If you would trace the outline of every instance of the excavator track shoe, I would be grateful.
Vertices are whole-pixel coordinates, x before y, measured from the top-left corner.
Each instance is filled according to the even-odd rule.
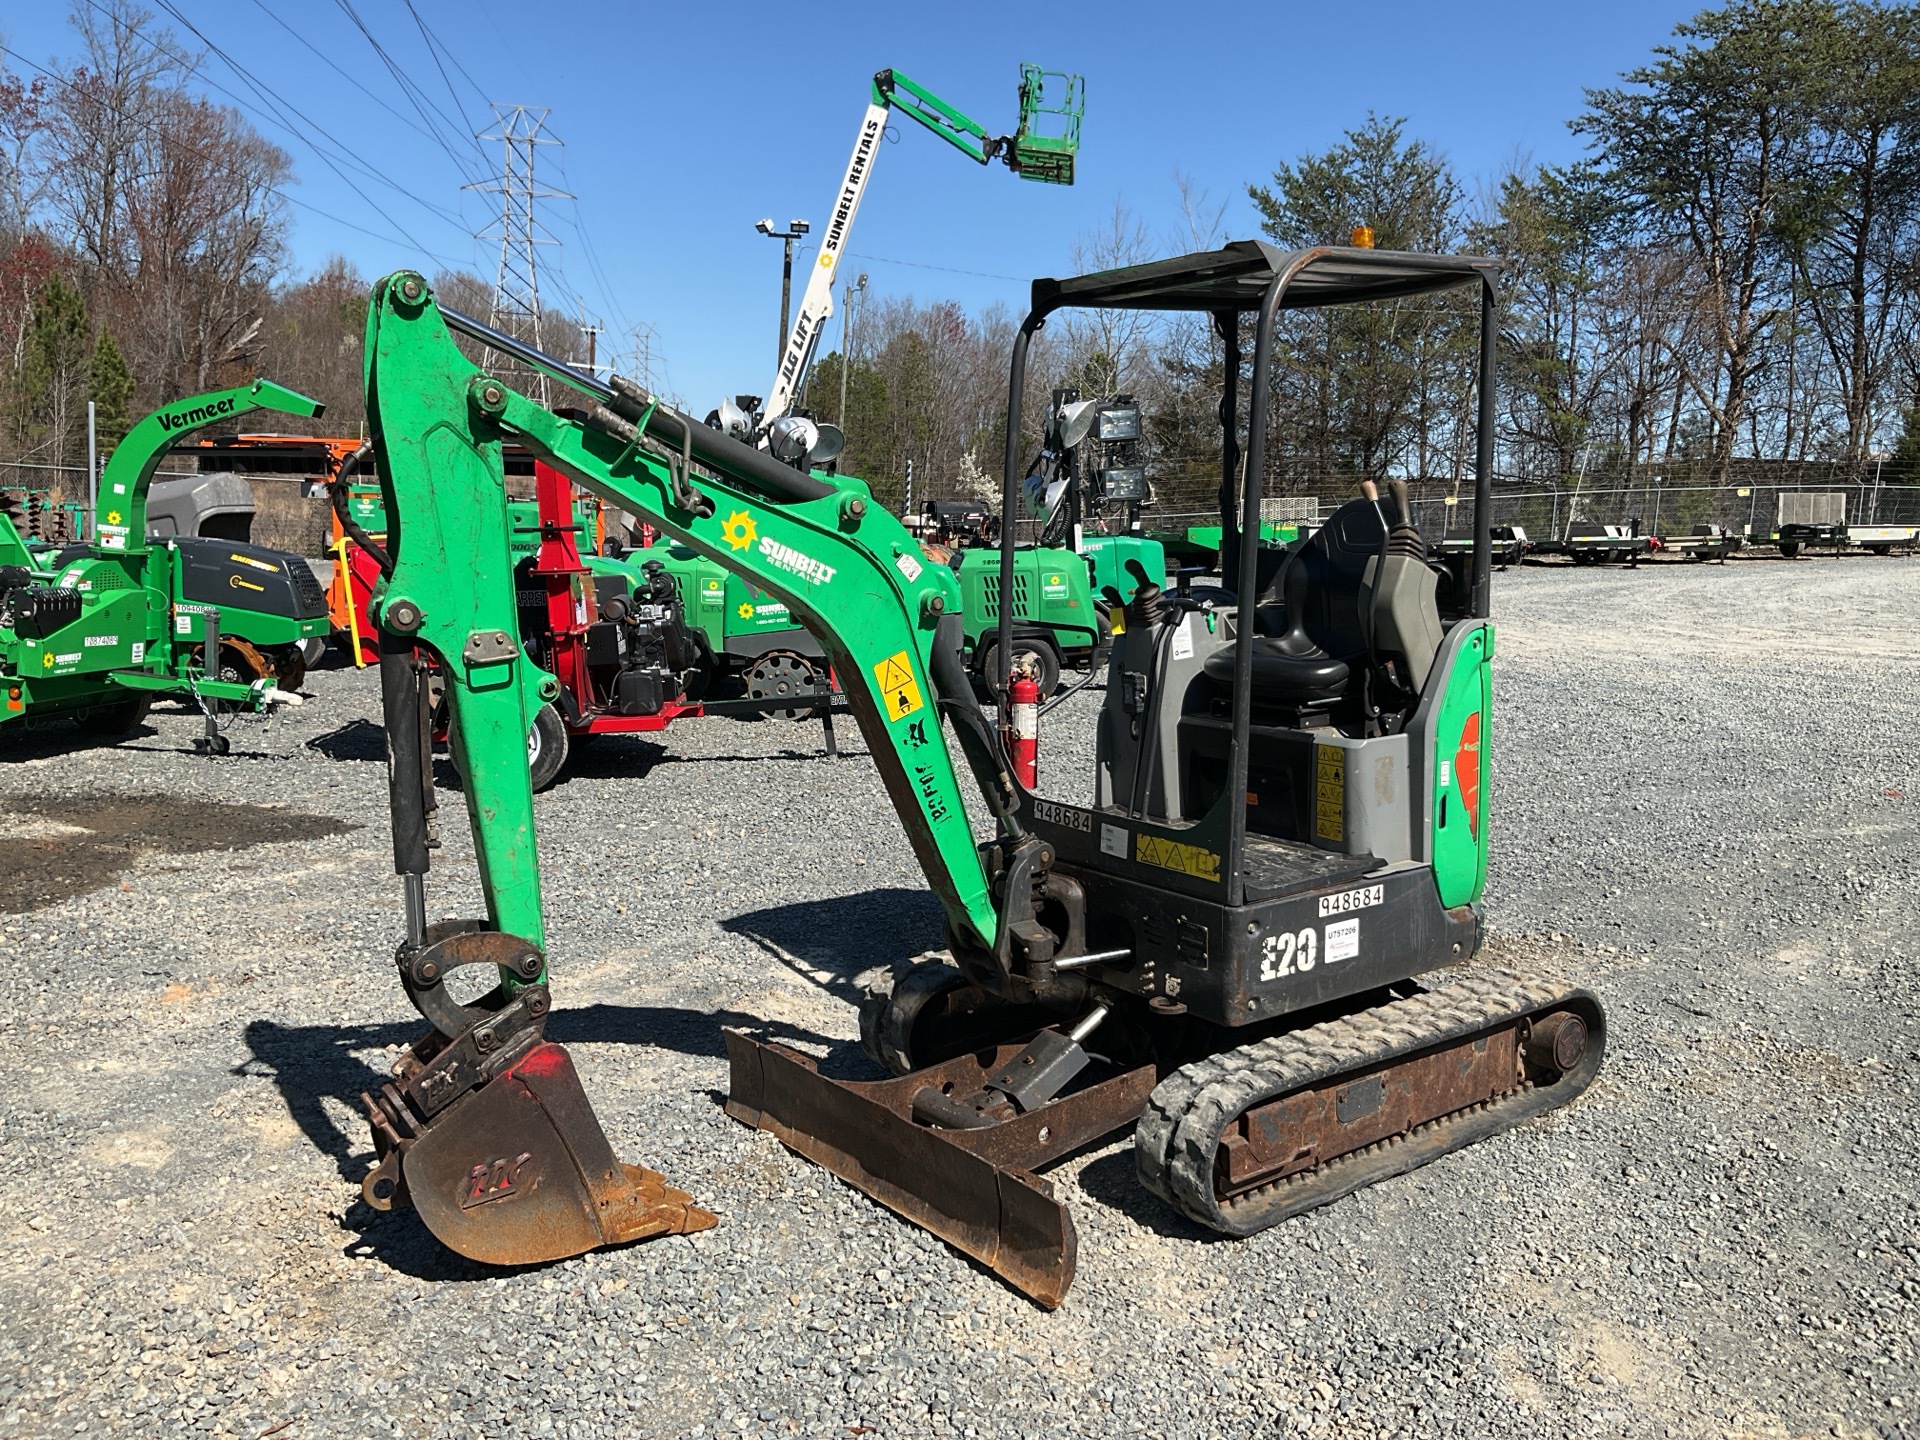
[[[1070,1213],[1033,1170],[1131,1122],[1155,1083],[1152,1066],[1126,1071],[1003,1124],[981,1129],[937,1129],[914,1120],[914,1097],[927,1088],[947,1094],[970,1095],[1023,1048],[1010,1043],[882,1081],[852,1082],[821,1077],[809,1057],[730,1029],[726,1032],[731,1074],[727,1113],[773,1135],[783,1144],[976,1260],[1048,1310],[1061,1305],[1075,1272],[1077,1237]]]
[[[455,1102],[403,1148],[401,1163],[404,1192],[435,1237],[453,1251],[479,1262],[504,1266],[541,1263],[663,1235],[710,1229],[718,1220],[650,1169],[619,1163],[589,1104],[567,1050],[544,1041],[494,1078]]]
[[[1492,970],[1375,1008],[1238,1048],[1180,1068],[1157,1086],[1136,1127],[1136,1166],[1143,1186],[1196,1222],[1232,1236],[1248,1235],[1503,1131],[1579,1096],[1599,1070],[1605,1045],[1605,1014],[1593,993]]]

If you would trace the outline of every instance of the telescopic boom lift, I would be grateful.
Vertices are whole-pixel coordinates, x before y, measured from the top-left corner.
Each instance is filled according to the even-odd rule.
[[[998,157],[1021,178],[1049,184],[1072,185],[1084,104],[1084,78],[1022,63],[1019,95],[1020,119],[1014,135],[993,137],[979,124],[896,69],[881,70],[873,78],[870,103],[860,125],[851,157],[782,355],[776,377],[761,410],[763,430],[788,413],[826,322],[833,313],[832,293],[842,252],[873,170],[890,114],[912,119],[984,167]]]

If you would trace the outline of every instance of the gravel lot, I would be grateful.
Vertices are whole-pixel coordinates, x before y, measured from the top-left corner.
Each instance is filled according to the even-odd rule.
[[[370,1147],[352,1100],[418,1026],[389,968],[399,929],[372,674],[321,672],[289,720],[239,729],[229,760],[191,754],[197,719],[162,706],[149,730],[121,748],[61,751],[68,735],[0,738],[10,832],[0,852],[0,952],[17,978],[0,1022],[13,1062],[0,1076],[0,1437],[195,1431],[236,1436],[973,1435],[1920,1436],[1920,1205],[1913,1186],[1920,1017],[1911,979],[1919,927],[1915,755],[1920,562],[1862,559],[1500,574],[1493,956],[1543,966],[1600,991],[1614,1025],[1607,1070],[1575,1107],[1243,1243],[1212,1241],[1141,1193],[1122,1144],[1053,1171],[1081,1229],[1080,1277],[1065,1309],[1045,1315],[929,1238],[722,1114],[724,1021],[846,1047],[858,974],[937,943],[938,918],[866,757],[825,761],[814,727],[717,721],[678,726],[659,744],[603,738],[539,805],[559,1008],[548,1034],[569,1044],[617,1151],[658,1169],[724,1217],[718,1230],[518,1273],[490,1272],[447,1255],[408,1214],[379,1217],[357,1202]],[[1082,796],[1088,695],[1049,719],[1042,768]],[[432,886],[433,913],[475,913],[471,847],[452,833]]]

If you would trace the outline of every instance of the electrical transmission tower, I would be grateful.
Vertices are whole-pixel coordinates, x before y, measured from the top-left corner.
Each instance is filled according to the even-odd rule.
[[[503,164],[499,178],[466,187],[500,195],[499,216],[476,234],[479,239],[499,238],[499,260],[488,323],[542,350],[538,250],[541,245],[558,245],[537,216],[536,201],[572,198],[569,193],[540,185],[536,178],[536,147],[563,143],[542,132],[550,111],[547,107],[493,104],[496,126],[477,137],[503,144]],[[532,376],[541,404],[551,403],[547,376]]]

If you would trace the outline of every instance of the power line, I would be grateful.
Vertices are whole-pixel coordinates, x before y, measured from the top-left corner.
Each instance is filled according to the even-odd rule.
[[[398,110],[369,88],[355,75],[310,41],[268,6],[264,0],[252,0],[257,7],[305,48],[385,111],[425,139],[438,140],[437,136]]]
[[[276,102],[255,78],[187,19],[171,0],[157,0],[160,6],[209,47],[267,107],[266,118],[306,145],[357,196],[398,231],[409,244],[422,251],[427,250],[397,219],[381,207],[338,166],[324,148],[279,113]],[[289,104],[285,107],[306,124],[311,125],[363,173],[454,223],[461,223],[461,217],[431,204],[368,164],[337,139]],[[127,27],[157,53],[192,69],[186,60],[134,26]],[[203,80],[206,85],[233,100],[241,109],[262,113],[239,96],[212,81]],[[95,9],[107,13],[97,0],[86,0]]]
[[[435,105],[392,58],[355,10],[349,0],[336,0],[336,4],[367,41],[417,114],[434,131],[438,142],[465,179],[472,183],[473,173],[463,167],[427,112],[428,106],[463,144],[473,142],[464,127],[464,118],[457,124]],[[485,159],[483,152],[476,143],[473,147],[484,165]]]
[[[6,45],[0,43],[0,52],[66,89],[82,95],[93,103],[125,119],[132,120],[167,144],[175,145],[203,159],[214,159],[211,153],[202,148],[186,144],[156,124],[88,95],[71,81]],[[284,202],[311,212],[336,224],[390,244],[412,245],[430,258],[455,268],[461,262],[428,249],[409,239],[369,229],[300,198],[275,185],[267,187],[268,191]]]
[[[1030,277],[1017,277],[917,262],[904,261],[865,253],[849,251],[845,253],[852,258],[878,263],[999,280],[1023,285],[1030,284]]]
[[[404,0],[407,10],[418,28],[460,118],[471,135],[471,125],[464,108],[441,61],[442,52],[459,67],[450,50],[427,25],[412,0]],[[487,103],[484,95],[462,68],[461,73],[481,96],[482,104]]]

